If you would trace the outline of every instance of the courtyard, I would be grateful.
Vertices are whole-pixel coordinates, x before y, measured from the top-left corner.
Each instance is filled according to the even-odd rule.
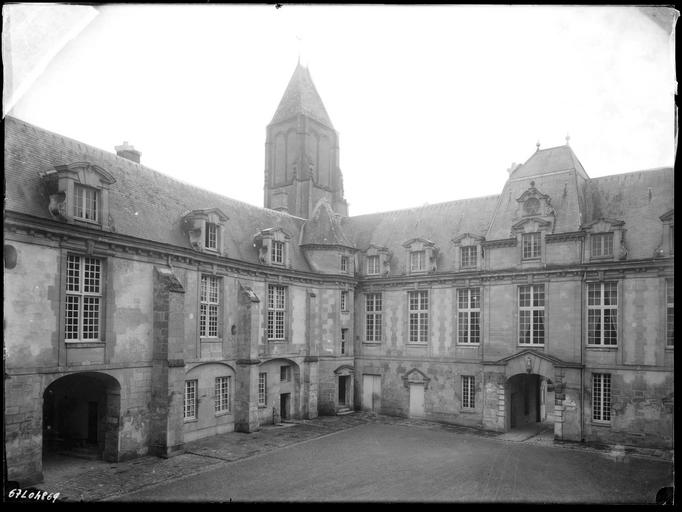
[[[354,501],[588,503],[654,503],[657,491],[672,484],[672,462],[660,458],[580,448],[574,445],[556,445],[546,436],[529,437],[478,432],[426,422],[357,414],[346,417],[325,418],[266,429],[256,434],[229,433],[190,444],[186,454],[157,464],[173,464],[177,472],[163,477],[163,468],[148,466],[146,473],[157,473],[157,483],[148,482],[144,488],[107,497],[117,501],[229,501],[252,502],[283,501],[343,502]],[[182,457],[192,457],[192,464],[182,463]],[[145,478],[137,477],[141,487]]]

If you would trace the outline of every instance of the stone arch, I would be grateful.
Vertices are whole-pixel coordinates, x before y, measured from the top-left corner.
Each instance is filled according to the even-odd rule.
[[[89,455],[109,461],[117,461],[119,457],[119,441],[121,405],[121,385],[114,376],[103,372],[78,372],[52,376],[43,393],[42,421],[43,429],[43,457],[51,453],[60,452]]]
[[[259,419],[261,424],[275,423],[284,419],[300,419],[302,415],[303,393],[303,388],[301,381],[301,365],[294,360],[284,357],[277,357],[259,363],[259,373],[266,373],[266,405],[259,408]],[[287,363],[287,366],[291,367],[291,373],[283,379],[282,370],[283,363]]]

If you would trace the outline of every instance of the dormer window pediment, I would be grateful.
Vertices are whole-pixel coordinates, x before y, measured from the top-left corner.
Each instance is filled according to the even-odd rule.
[[[482,266],[483,253],[481,244],[486,238],[469,233],[465,233],[451,240],[456,247],[455,256],[455,268],[459,270],[480,270]]]
[[[431,272],[437,270],[436,261],[438,253],[438,248],[432,241],[421,238],[414,238],[404,243],[403,246],[406,249],[407,273],[411,274]]]
[[[223,226],[229,219],[219,208],[212,208],[210,209],[201,209],[193,210],[185,214],[182,221],[183,229],[187,235],[191,246],[194,250],[211,253],[223,254]]]
[[[82,223],[107,229],[111,229],[109,212],[108,189],[116,181],[111,173],[99,166],[88,162],[77,162],[65,165],[59,165],[49,170],[39,173],[49,199],[48,210],[51,216],[55,219],[67,222]]]
[[[280,228],[270,228],[259,231],[254,237],[254,246],[258,251],[258,259],[261,264],[286,267],[290,267],[291,243],[291,236],[286,232]]]
[[[535,182],[531,181],[528,189],[519,197],[516,200],[518,204],[515,218],[519,219],[526,217],[552,217],[557,214],[551,204],[551,198],[547,195],[539,191],[535,186]]]
[[[584,256],[586,261],[591,260],[601,260],[626,259],[628,251],[625,245],[624,228],[624,222],[620,220],[604,218],[601,218],[582,226],[581,230],[585,232],[587,237],[584,247],[585,252]]]

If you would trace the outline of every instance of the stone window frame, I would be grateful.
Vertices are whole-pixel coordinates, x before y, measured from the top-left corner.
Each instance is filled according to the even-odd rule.
[[[613,381],[611,373],[592,372],[591,407],[591,422],[603,425],[611,424],[612,419],[613,393]],[[599,389],[596,388],[599,381]],[[606,393],[605,389],[609,390]]]
[[[389,262],[391,255],[387,248],[374,245],[370,245],[363,253],[364,264],[363,267],[365,276],[371,278],[376,278],[389,275],[390,273],[390,266]],[[376,267],[377,273],[369,273],[369,259],[376,257],[376,261],[378,262],[378,266]]]
[[[99,166],[86,161],[54,166],[53,168],[38,173],[49,200],[47,208],[52,218],[69,223],[78,224],[94,227],[109,231],[113,229],[109,208],[109,189],[116,181],[110,172]],[[77,189],[92,190],[97,198],[96,213],[96,219],[92,220],[76,215],[77,209]]]
[[[456,344],[463,346],[479,346],[481,342],[481,329],[482,325],[481,318],[481,311],[482,287],[471,286],[473,287],[466,287],[456,288],[457,327],[456,332]],[[478,313],[478,340],[474,342],[470,341],[463,341],[460,336],[462,319],[460,315],[466,315],[467,321],[467,340],[472,338],[471,321],[473,313]],[[467,308],[460,308],[460,292],[467,291]],[[472,301],[472,291],[478,290],[478,308],[471,307]]]
[[[364,327],[364,338],[363,342],[367,344],[377,344],[382,343],[384,331],[383,326],[383,304],[384,304],[382,292],[365,292]],[[370,340],[369,331],[369,319],[371,315],[372,321],[372,335]],[[371,302],[372,306],[371,311],[368,299],[371,295],[373,298]],[[377,296],[378,298],[378,309],[377,306]]]
[[[407,344],[415,346],[428,346],[430,341],[431,331],[430,325],[431,317],[431,297],[430,290],[422,289],[407,290],[407,328],[406,332],[407,336]],[[416,340],[413,340],[413,319],[416,319]],[[417,309],[412,308],[415,303],[412,297],[418,297],[416,301]],[[421,340],[422,336],[423,327],[425,327],[425,340]],[[423,303],[425,301],[425,308]]]
[[[267,394],[268,396],[267,387],[267,372],[258,372],[258,394],[257,403],[259,408],[267,407]]]
[[[616,349],[618,348],[621,337],[620,327],[621,317],[620,309],[622,300],[621,285],[621,281],[614,279],[606,279],[602,280],[587,281],[585,284],[585,306],[586,310],[585,325],[585,338],[587,348]],[[615,323],[615,343],[604,343],[604,311],[606,310],[615,311],[616,322]],[[601,311],[600,316],[600,343],[590,343],[590,311],[597,311]],[[616,304],[604,305],[604,298],[605,284],[615,284]],[[590,304],[590,287],[596,285],[600,285],[600,304]]]
[[[437,271],[437,265],[438,247],[432,241],[421,238],[412,238],[401,245],[405,248],[405,272],[409,275],[417,275],[430,273]],[[416,267],[414,266],[415,258],[422,263]]]
[[[522,265],[534,266],[545,263],[546,259],[546,247],[545,236],[551,233],[552,223],[539,218],[528,218],[520,221],[512,226],[512,237],[517,238],[518,256],[519,260]],[[524,235],[538,235],[538,252],[537,256],[528,257],[524,257]]]
[[[291,234],[278,227],[276,228],[270,228],[259,231],[254,237],[254,246],[258,251],[258,261],[262,264],[274,267],[285,268],[291,268]],[[282,258],[280,262],[276,258],[276,246],[281,247],[282,251]]]
[[[517,285],[517,309],[518,313],[517,346],[526,348],[530,347],[543,348],[545,345],[547,333],[547,288],[546,283],[530,283]],[[522,325],[521,312],[530,312],[529,328],[530,330],[531,342],[522,342]],[[542,343],[537,343],[533,342],[536,338],[534,325],[535,313],[542,312]],[[529,288],[530,298],[530,306],[522,306],[521,297],[523,288]],[[536,287],[542,287],[542,305],[534,305]]]
[[[349,271],[349,264],[350,258],[346,255],[341,255],[340,258],[340,271],[343,273],[348,273]]]
[[[208,254],[225,255],[224,244],[224,225],[229,219],[219,208],[210,208],[208,209],[198,209],[187,212],[183,215],[181,225],[188,239],[190,245],[194,250]],[[208,225],[215,225],[216,244],[216,248],[207,247],[206,243],[209,238]]]
[[[232,376],[226,375],[216,376],[214,382],[214,411],[216,415],[230,414],[232,411]]]
[[[484,254],[482,244],[485,240],[485,237],[469,233],[464,233],[450,241],[456,246],[455,255],[455,269],[459,271],[475,271],[482,270],[483,264],[483,258]],[[470,248],[475,246],[475,261],[474,265],[464,265],[463,256],[463,252],[465,248]]]
[[[185,422],[198,421],[198,405],[199,399],[198,394],[199,390],[198,383],[198,379],[190,379],[185,381],[183,397],[183,418]]]
[[[348,313],[349,311],[349,291],[347,290],[341,290],[340,295],[340,309],[342,313]]]
[[[289,329],[291,324],[289,317],[289,287],[278,282],[266,283],[265,325],[264,333],[266,343],[278,343],[282,344],[287,343],[290,339]],[[283,307],[278,306],[274,300],[275,298],[274,291],[272,297],[273,301],[271,301],[271,290],[282,289]],[[277,313],[281,313],[282,329],[281,327],[282,337],[276,337],[278,330],[277,326],[279,322]],[[271,323],[273,326],[272,330],[270,327]],[[275,336],[271,337],[272,332]]]
[[[655,257],[659,257],[674,256],[674,210],[673,208],[658,218],[662,224],[662,230],[661,245],[655,250]]]
[[[215,341],[222,341],[223,337],[223,315],[222,306],[224,302],[224,281],[222,276],[207,272],[200,272],[199,276],[198,297],[199,310],[197,315],[198,331],[200,340]],[[215,306],[216,312],[216,335],[208,335],[208,329],[209,323],[206,324],[206,329],[202,335],[202,310],[205,303],[208,311],[210,306]],[[217,302],[208,300],[204,300],[203,293],[203,286],[204,278],[215,280],[217,289]]]
[[[617,259],[622,260],[627,257],[627,250],[625,246],[625,236],[624,221],[614,219],[600,218],[582,226],[581,230],[585,233],[586,237],[583,256],[585,261],[613,261]],[[608,234],[612,234],[612,250],[611,254],[594,254],[594,240]]]
[[[105,335],[106,281],[106,261],[102,258],[97,256],[79,253],[72,251],[65,251],[64,266],[63,306],[64,311],[61,317],[62,321],[61,336],[66,344],[100,344],[105,342]],[[96,325],[98,337],[84,338],[84,307],[86,298],[98,298],[98,311]],[[67,321],[69,297],[78,297],[78,311],[76,331],[77,337],[73,338],[67,337]],[[98,292],[87,291],[83,288],[86,281],[86,259],[98,262],[97,281]],[[78,290],[69,289],[69,283],[74,282],[69,278],[72,258],[78,258]]]
[[[60,274],[62,284],[59,291],[59,338],[64,345],[69,348],[87,348],[104,347],[109,334],[107,330],[110,324],[111,305],[108,291],[110,287],[112,269],[110,255],[97,249],[94,243],[87,240],[85,250],[81,247],[71,246],[63,247],[60,251]],[[100,261],[101,278],[100,282],[102,302],[101,302],[99,319],[100,335],[98,340],[67,339],[65,334],[66,326],[66,308],[68,259],[69,255],[95,258]]]
[[[461,393],[461,410],[471,411],[476,409],[476,402],[475,398],[476,392],[475,382],[476,380],[474,375],[460,375]],[[469,383],[468,388],[469,388],[467,397],[467,385],[464,384],[468,381]]]
[[[205,240],[204,245],[206,250],[218,251],[218,224],[210,222],[206,222],[205,227]]]

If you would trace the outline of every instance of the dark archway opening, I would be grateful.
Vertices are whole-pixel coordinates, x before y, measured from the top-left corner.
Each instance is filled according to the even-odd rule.
[[[97,373],[78,373],[59,378],[47,387],[43,396],[43,460],[57,455],[93,459],[102,459],[115,462],[118,458],[118,432],[120,408],[120,386],[114,377]]]
[[[511,377],[507,380],[506,387],[507,419],[507,430],[521,430],[525,429],[548,430],[553,430],[554,418],[554,401],[552,381],[538,374],[519,374]]]

